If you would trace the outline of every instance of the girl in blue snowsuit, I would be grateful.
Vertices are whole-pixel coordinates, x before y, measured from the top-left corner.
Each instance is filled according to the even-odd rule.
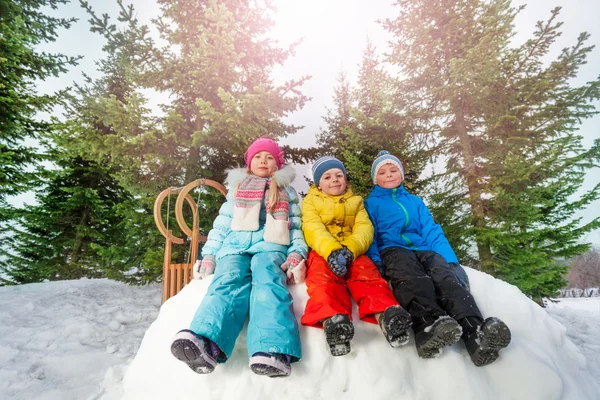
[[[306,271],[304,264],[308,249],[301,230],[301,220],[297,194],[291,185],[296,173],[292,167],[283,165],[284,153],[274,141],[261,137],[251,145],[245,155],[248,169],[230,170],[226,183],[231,188],[226,201],[221,208],[202,250],[202,261],[193,276],[200,279],[214,272],[213,280],[188,329],[178,332],[171,345],[172,354],[196,372],[203,374],[212,372],[218,362],[224,362],[230,357],[236,340],[248,316],[247,344],[251,370],[260,375],[274,376],[288,376],[291,372],[291,362],[301,359],[301,349],[297,322],[293,312],[291,296],[286,287],[286,282],[299,283],[304,278]]]
[[[372,163],[371,174],[375,185],[365,202],[365,207],[374,226],[374,240],[367,253],[390,283],[395,297],[411,316],[418,355],[424,358],[432,358],[440,354],[443,347],[454,344],[462,337],[473,363],[478,366],[486,365],[498,359],[498,351],[507,346],[511,338],[509,328],[500,319],[493,317],[484,320],[475,300],[469,292],[467,278],[440,226],[436,224],[422,199],[409,193],[402,184],[404,177],[404,169],[398,158],[382,150]]]

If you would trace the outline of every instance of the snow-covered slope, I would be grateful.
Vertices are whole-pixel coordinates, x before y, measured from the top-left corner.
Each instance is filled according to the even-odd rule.
[[[517,399],[537,400],[570,399],[577,400],[598,399],[600,388],[599,380],[588,367],[586,358],[566,335],[566,328],[514,287],[480,272],[468,269],[473,294],[485,316],[499,316],[510,326],[513,336],[511,345],[502,352],[499,361],[485,367],[474,367],[461,343],[447,349],[438,359],[424,360],[418,357],[412,339],[405,347],[394,349],[388,345],[377,326],[362,322],[354,315],[356,332],[350,355],[334,358],[329,355],[321,329],[301,327],[304,358],[293,366],[292,376],[284,379],[271,379],[254,375],[249,368],[245,343],[245,329],[241,334],[229,362],[218,366],[214,373],[204,376],[196,374],[170,354],[170,343],[173,335],[179,330],[187,327],[211,280],[194,281],[162,306],[158,318],[147,331],[137,355],[127,371],[124,380],[124,399],[296,399]],[[289,288],[295,300],[294,308],[297,318],[301,317],[307,297],[305,284]]]
[[[128,361],[133,357],[148,326],[156,317],[161,298],[159,285],[144,287],[135,287],[105,279],[97,280],[83,280],[42,283],[0,288],[0,399],[47,400],[118,398],[121,393],[121,380]]]

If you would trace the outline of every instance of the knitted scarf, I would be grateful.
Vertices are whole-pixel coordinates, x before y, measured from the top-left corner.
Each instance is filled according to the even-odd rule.
[[[231,227],[232,231],[257,231],[259,228],[260,209],[264,199],[266,199],[267,219],[266,217],[264,240],[270,242],[287,245],[289,244],[289,200],[288,195],[284,188],[278,186],[279,200],[271,211],[269,202],[270,192],[269,185],[272,178],[263,178],[253,175],[249,175],[241,181],[234,198],[234,209]]]

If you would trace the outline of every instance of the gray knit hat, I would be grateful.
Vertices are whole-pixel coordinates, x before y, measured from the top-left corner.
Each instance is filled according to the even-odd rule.
[[[376,184],[376,178],[377,172],[379,168],[386,164],[393,164],[397,166],[401,172],[402,178],[404,181],[404,169],[402,164],[398,158],[390,154],[388,151],[382,150],[377,155],[372,165],[371,170],[371,176],[374,184]]]

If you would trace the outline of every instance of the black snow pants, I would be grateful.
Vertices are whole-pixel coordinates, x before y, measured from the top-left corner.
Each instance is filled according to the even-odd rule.
[[[385,277],[391,284],[394,295],[398,301],[411,315],[415,332],[421,331],[441,316],[449,315],[457,321],[466,317],[477,317],[483,319],[472,294],[459,284],[454,273],[443,257],[434,251],[409,250],[401,247],[389,247],[380,252],[385,268]]]

